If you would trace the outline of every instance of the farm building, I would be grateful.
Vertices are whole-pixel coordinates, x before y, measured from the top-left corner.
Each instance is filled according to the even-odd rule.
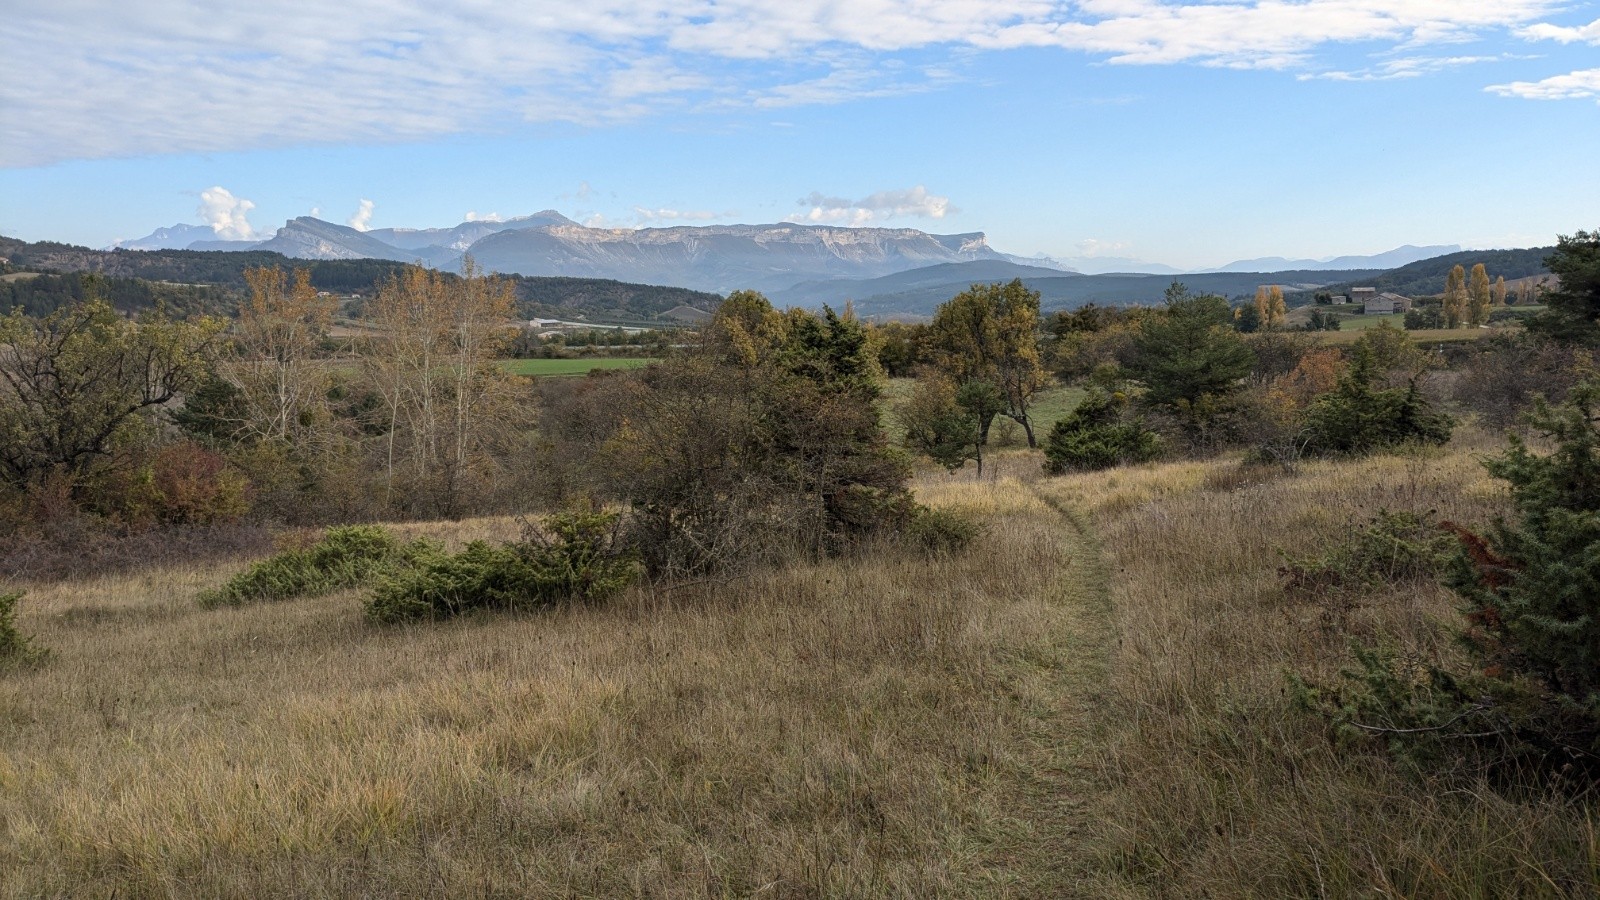
[[[1389,292],[1385,292],[1365,300],[1363,310],[1364,314],[1398,314],[1406,312],[1411,308],[1412,302],[1410,298]]]

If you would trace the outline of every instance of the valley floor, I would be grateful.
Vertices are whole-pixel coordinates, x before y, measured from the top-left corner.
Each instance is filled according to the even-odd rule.
[[[45,666],[0,677],[0,895],[176,896],[835,897],[1591,897],[1600,883],[1600,830],[1587,810],[1550,797],[1510,798],[1405,772],[1374,751],[1339,747],[1289,700],[1288,672],[1329,679],[1346,660],[1349,639],[1385,637],[1434,653],[1451,652],[1441,626],[1455,611],[1442,588],[1392,590],[1336,604],[1286,600],[1276,576],[1284,557],[1324,549],[1381,509],[1435,509],[1455,521],[1486,522],[1502,500],[1473,457],[1499,442],[1467,430],[1447,451],[1305,466],[1297,474],[1243,468],[1236,457],[1046,479],[1026,451],[1001,457],[984,477],[924,475],[917,488],[925,503],[965,510],[989,525],[973,551],[948,559],[882,554],[654,593],[642,587],[603,607],[400,628],[366,625],[356,595],[203,611],[193,598],[231,572],[186,567],[91,581],[26,585],[20,625],[54,652]],[[512,522],[486,521],[410,529],[451,540],[515,536]]]

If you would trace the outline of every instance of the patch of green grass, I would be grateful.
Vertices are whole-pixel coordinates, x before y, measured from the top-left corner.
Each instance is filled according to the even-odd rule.
[[[647,358],[625,358],[596,357],[573,359],[527,359],[505,360],[500,363],[505,370],[514,374],[528,376],[580,376],[594,370],[641,369],[658,360]]]
[[[1375,327],[1387,321],[1396,327],[1403,327],[1404,316],[1396,314],[1363,314],[1343,317],[1341,321],[1341,330],[1362,330]]]
[[[1070,414],[1083,400],[1086,392],[1081,388],[1076,387],[1056,386],[1041,392],[1030,410],[1030,417],[1033,421],[1036,436],[1041,442],[1056,422]]]
[[[1029,409],[1036,439],[1042,443],[1045,436],[1057,421],[1071,413],[1083,399],[1085,392],[1081,388],[1056,385],[1043,390],[1036,395]],[[886,383],[881,401],[884,412],[884,425],[891,441],[898,444],[904,436],[904,430],[894,413],[895,409],[910,397],[915,387],[915,378],[890,378]],[[1018,426],[1015,440],[1025,443],[1026,437]],[[1001,422],[1010,420],[998,416],[994,427],[999,427]],[[998,435],[991,434],[991,442]]]

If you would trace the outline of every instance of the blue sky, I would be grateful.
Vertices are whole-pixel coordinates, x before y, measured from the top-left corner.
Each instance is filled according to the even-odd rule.
[[[1600,225],[1600,4],[1535,0],[1184,0],[828,0],[649,0],[506,4],[472,0],[352,0],[338,5],[262,0],[237,11],[197,0],[18,0],[0,45],[0,234],[101,246],[179,222],[212,224],[220,237],[267,236],[287,218],[309,214],[362,227],[449,226],[471,215],[513,216],[552,207],[584,222],[611,227],[798,220],[986,233],[998,250],[1063,257],[1130,257],[1194,267],[1259,256],[1322,257],[1416,244],[1527,246]]]

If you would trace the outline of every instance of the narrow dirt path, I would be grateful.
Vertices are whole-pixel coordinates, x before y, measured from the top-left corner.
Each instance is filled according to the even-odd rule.
[[[1015,846],[1015,871],[1027,874],[1003,895],[1018,897],[1089,897],[1092,880],[1083,846],[1091,796],[1100,788],[1093,761],[1103,737],[1101,712],[1114,638],[1110,606],[1109,575],[1099,545],[1081,514],[1037,483],[1028,485],[1029,492],[1060,516],[1062,527],[1057,535],[1063,564],[1058,574],[1055,600],[1060,614],[1053,657],[1041,661],[1038,673],[1052,701],[1038,713],[1028,745],[1024,777],[1015,792],[1020,814],[1031,823]]]

